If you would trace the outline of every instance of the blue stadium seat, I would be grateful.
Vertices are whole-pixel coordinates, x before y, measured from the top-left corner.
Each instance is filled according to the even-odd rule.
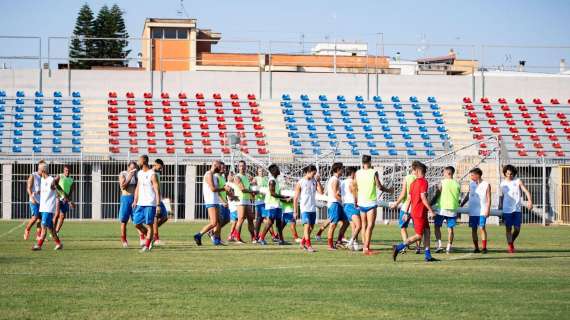
[[[34,116],[34,120],[38,121],[42,121],[43,120],[43,116],[40,114],[35,114]]]
[[[16,104],[19,105],[24,105],[25,101],[23,100],[25,99],[19,98],[16,99]]]
[[[6,92],[4,90],[0,90],[0,97],[6,97]]]
[[[62,100],[60,99],[54,99],[53,102],[53,104],[57,106],[62,105]]]
[[[441,134],[439,135],[440,139],[441,140],[445,140],[443,141],[448,140],[449,140],[449,138],[448,134]]]
[[[418,118],[419,118],[423,117],[423,113],[420,111],[414,111],[414,116]]]
[[[14,130],[13,134],[15,135],[13,136],[23,136],[23,130]]]
[[[384,139],[390,140],[394,139],[393,138],[392,134],[388,133],[384,133],[383,135]]]
[[[323,108],[322,112],[324,116],[331,116],[331,114],[330,110],[324,109]]]
[[[399,117],[405,117],[405,113],[401,110],[397,110],[396,112],[396,116]]]
[[[427,101],[431,103],[435,103],[437,102],[435,97],[433,96],[428,96]]]
[[[344,127],[346,131],[354,131],[353,127],[350,125],[345,125]]]
[[[287,108],[291,108],[293,106],[291,102],[289,101],[283,101],[285,102],[281,102],[281,106]]]
[[[332,118],[331,118],[327,116],[327,117],[324,118],[325,123],[330,123],[328,124],[332,123],[333,123],[333,122]]]
[[[311,132],[310,134],[309,132],[309,137],[312,139],[318,139],[318,134],[313,132]]]
[[[312,125],[308,125],[307,128],[309,131],[315,131],[317,130],[316,126],[311,124]]]
[[[299,147],[301,146],[301,142],[297,140],[291,140],[290,143],[292,146]]]
[[[441,133],[445,133],[447,130],[445,126],[438,126],[437,129],[437,131]]]
[[[403,132],[409,132],[409,127],[405,125],[401,125],[400,127],[400,131]]]
[[[363,129],[365,132],[369,132],[372,131],[372,126],[368,125],[364,125],[363,128]]]
[[[305,116],[312,116],[313,114],[312,110],[308,109],[304,109],[303,112]]]
[[[290,101],[291,99],[289,94],[283,94],[282,96],[282,100]]]
[[[440,111],[435,111],[432,113],[434,117],[438,117],[436,118],[442,117],[442,115]]]
[[[338,105],[340,109],[347,109],[348,107],[349,106],[345,103],[339,103]]]
[[[57,97],[61,98],[62,97],[62,93],[60,91],[56,91],[53,93],[53,97]]]
[[[379,150],[374,149],[370,149],[369,152],[371,156],[378,156],[380,155],[378,151]]]
[[[359,115],[362,116],[368,116],[368,112],[367,114],[366,110],[359,110]]]
[[[296,132],[289,132],[288,134],[290,138],[298,139],[299,138],[299,134]]]
[[[414,103],[411,105],[412,109],[416,110],[420,110],[421,108],[421,107],[418,103]]]
[[[348,117],[343,117],[342,119],[343,123],[347,124],[352,123],[351,119]]]
[[[5,118],[3,114],[0,114],[0,120],[5,120]]]
[[[408,156],[415,156],[417,155],[416,151],[412,149],[408,149],[407,152]]]
[[[60,145],[62,142],[61,138],[55,137],[53,138],[52,139],[52,144],[56,145]]]
[[[305,116],[305,121],[308,123],[313,123],[315,122],[314,118],[307,116],[306,118]]]
[[[294,117],[288,116],[286,118],[285,116],[285,121],[288,123],[296,123],[296,119]]]
[[[382,125],[382,131],[386,132],[390,132],[391,130],[390,126],[386,125]]]
[[[350,116],[350,114],[348,110],[341,110],[341,115],[345,117],[346,117]]]
[[[302,104],[303,108],[311,108],[311,104],[308,102],[303,102]]]
[[[428,130],[426,126],[419,126],[419,131],[422,132],[428,132]]]
[[[322,103],[320,104],[321,108],[326,109],[330,108],[330,105],[327,103]]]
[[[75,105],[72,109],[72,112],[75,113],[81,113],[81,108],[76,106]]]
[[[293,153],[296,155],[303,155],[303,151],[299,148],[293,148]]]
[[[407,140],[411,140],[412,138],[411,134],[407,133],[403,133],[402,136],[403,138]]]
[[[386,141],[385,144],[387,148],[395,148],[395,143],[392,141]]]
[[[361,109],[365,109],[366,107],[367,106],[363,103],[357,103],[357,108]]]
[[[12,148],[12,152],[15,153],[21,153],[22,151],[22,150],[21,146],[13,146]]]
[[[41,153],[41,147],[36,145],[37,146],[33,146],[32,151],[35,153]]]
[[[413,142],[409,141],[406,141],[405,143],[405,147],[410,148],[414,148],[414,146]]]
[[[387,118],[383,117],[381,117],[380,119],[379,117],[379,122],[382,124],[388,124],[389,122]]]
[[[392,156],[396,156],[398,155],[397,150],[393,149],[389,149],[388,152],[389,155]]]
[[[366,124],[370,123],[370,122],[369,118],[365,117],[362,117],[361,120],[362,123],[366,123]]]
[[[34,121],[33,125],[35,129],[36,128],[42,128],[43,126],[42,122],[38,121]]]
[[[355,101],[359,102],[363,102],[364,100],[364,98],[362,96],[358,95],[356,96],[355,97]]]
[[[18,120],[23,120],[24,118],[24,114],[22,113],[16,113],[14,116],[15,119]]]
[[[400,103],[394,103],[393,106],[394,109],[398,110],[402,110],[402,107]]]
[[[43,109],[44,111],[43,107],[39,106],[35,106],[34,109],[35,112],[38,113],[43,113]]]
[[[327,97],[325,96],[327,95],[319,95],[318,99],[320,100],[318,101],[328,101]]]
[[[12,142],[14,143],[12,144],[22,144],[22,139],[20,138],[13,138]]]
[[[301,100],[304,101],[309,101],[309,99],[308,95],[304,94],[301,94],[300,97]]]
[[[17,91],[16,94],[17,97],[25,97],[24,91]]]
[[[61,153],[62,151],[61,147],[57,146],[52,146],[52,152],[55,153]]]
[[[367,144],[368,147],[371,148],[376,148],[376,146],[377,146],[375,142],[371,141],[368,141]]]
[[[397,96],[392,96],[391,99],[392,102],[397,103],[395,102],[400,102],[400,98]]]
[[[352,155],[355,156],[359,156],[360,154],[359,150],[357,148],[353,148],[351,151]]]
[[[62,107],[58,106],[54,106],[53,111],[55,113],[62,113]]]
[[[417,97],[415,96],[411,96],[409,99],[409,101],[413,103],[417,103],[418,101]]]
[[[430,104],[430,109],[434,111],[439,110],[440,108],[437,103],[436,105],[434,102],[434,104]]]
[[[439,125],[443,125],[444,124],[444,120],[441,118],[436,118],[435,121],[435,123]]]
[[[358,146],[357,142],[353,141],[349,141],[348,144],[349,145],[353,148],[356,148]]]
[[[329,125],[326,126],[326,130],[329,131],[335,131],[335,127],[334,126],[329,124]]]
[[[401,124],[407,124],[407,122],[405,118],[401,117],[399,119],[398,117],[398,122]]]
[[[35,104],[38,105],[43,105],[44,101],[43,103],[43,99],[39,99],[37,97],[34,101]]]
[[[420,125],[424,125],[426,124],[425,120],[424,120],[421,118],[417,118],[416,121],[416,123]]]
[[[423,141],[423,146],[426,148],[431,148],[429,149],[433,148],[433,146],[431,142],[429,142],[425,141],[424,143]]]
[[[336,141],[330,141],[328,142],[330,147],[334,148],[336,147],[338,142]]]
[[[430,140],[430,138],[429,134],[425,133],[423,133],[420,135],[423,140]]]
[[[77,146],[73,146],[72,148],[72,152],[75,153],[81,153],[81,147]]]
[[[289,124],[290,125],[286,125],[287,129],[291,131],[297,131],[298,129],[299,128],[295,125]]]
[[[375,108],[378,110],[382,110],[384,109],[384,105],[381,103],[375,103]]]
[[[32,142],[34,145],[38,145],[42,144],[42,142],[41,138],[35,137],[34,137],[32,141]]]
[[[436,155],[434,151],[432,150],[427,150],[426,153],[426,155],[432,157]]]
[[[314,140],[310,142],[311,146],[314,147],[319,147],[320,145],[320,144],[318,140]]]
[[[346,135],[347,139],[354,139],[356,138],[354,133],[347,133]]]
[[[382,100],[380,96],[374,96],[373,99],[374,102],[382,102]]]
[[[332,140],[336,140],[337,139],[337,135],[334,133],[328,133],[328,138]]]
[[[60,129],[62,128],[62,125],[60,121],[54,121],[53,124],[53,128]]]
[[[43,131],[39,129],[35,129],[34,131],[33,129],[33,136],[38,137],[36,136],[41,136],[43,135]],[[59,130],[59,136],[61,136],[61,130]],[[56,135],[56,130],[54,130],[54,135]]]
[[[15,112],[19,113],[23,113],[25,111],[23,106],[16,106],[15,108]]]
[[[23,122],[19,121],[16,121],[15,123],[15,127],[18,128],[22,128],[24,126]]]
[[[377,110],[377,115],[380,117],[386,117],[386,115],[385,111],[381,110],[379,110],[378,112]]]
[[[338,95],[337,97],[337,101],[342,101],[342,102],[346,101],[345,97],[342,95]]]
[[[81,96],[79,92],[72,92],[72,97],[75,98],[80,98]]]
[[[290,116],[294,115],[294,113],[293,109],[285,109],[284,112],[285,110],[285,114]]]
[[[374,139],[374,135],[371,133],[365,133],[365,135],[364,135],[366,139],[370,140]]]

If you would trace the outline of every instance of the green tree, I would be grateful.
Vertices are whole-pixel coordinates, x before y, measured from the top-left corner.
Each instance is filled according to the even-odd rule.
[[[115,4],[111,9],[105,4],[99,11],[94,24],[94,33],[97,38],[127,38],[128,35],[123,17],[123,11]],[[130,52],[128,49],[128,41],[124,40],[95,40],[95,54],[97,58],[105,58],[122,59],[127,57]],[[127,66],[127,61],[96,61],[95,64],[99,66]]]
[[[74,60],[74,58],[86,58],[94,55],[94,49],[93,42],[84,38],[94,37],[94,19],[93,12],[88,4],[84,4],[80,9],[77,17],[75,27],[73,31],[73,38],[71,41],[69,50],[70,64],[70,68],[82,69],[86,69],[91,66],[91,62],[83,60]]]

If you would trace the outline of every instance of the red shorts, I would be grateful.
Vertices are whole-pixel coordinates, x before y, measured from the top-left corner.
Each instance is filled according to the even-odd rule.
[[[429,229],[429,223],[428,219],[427,214],[423,214],[425,215],[417,216],[412,216],[412,219],[414,227],[415,233],[418,235],[423,236],[424,232],[425,229]]]

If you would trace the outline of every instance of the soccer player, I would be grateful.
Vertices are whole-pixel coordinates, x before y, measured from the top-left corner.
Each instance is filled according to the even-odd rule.
[[[237,208],[239,204],[239,198],[234,195],[233,189],[230,189],[227,194],[228,196],[228,207],[230,211],[230,219],[231,223],[230,228],[230,232],[227,240],[231,242],[233,242],[237,241],[236,228],[237,223],[238,219],[238,215]],[[230,174],[228,182],[229,181],[231,181],[233,177],[233,174]]]
[[[279,244],[281,245],[285,244],[283,237],[283,229],[284,227],[281,207],[280,205],[281,201],[291,201],[291,198],[281,195],[281,188],[278,180],[277,180],[280,173],[280,169],[276,164],[272,164],[268,168],[270,175],[268,182],[268,191],[265,198],[265,214],[266,216],[264,229],[260,234],[258,243],[262,245],[266,245],[265,236],[269,231],[273,224],[276,223],[279,239]]]
[[[159,231],[159,227],[163,225],[168,219],[168,212],[164,204],[161,200],[159,206],[160,210],[157,211],[153,227],[153,235],[154,245],[160,245]],[[154,169],[159,189],[160,187],[160,176],[164,167],[164,162],[160,159],[156,159],[153,166],[153,171]]]
[[[128,165],[127,171],[120,172],[119,177],[119,183],[121,192],[119,212],[119,219],[121,223],[121,241],[124,248],[128,248],[127,233],[126,229],[129,219],[132,219],[132,207],[134,200],[134,194],[137,184],[137,176],[138,166],[135,161],[131,161]],[[146,232],[144,233],[137,229],[139,233],[140,245],[144,245]]]
[[[468,206],[469,216],[469,226],[472,230],[472,238],[474,246],[474,253],[487,253],[487,242],[486,219],[490,216],[491,198],[491,187],[489,183],[481,179],[483,174],[480,168],[475,168],[469,171],[471,180],[469,187],[469,194],[462,200],[461,207],[465,205],[465,203],[469,202]],[[479,249],[477,230],[479,228],[482,240],[482,250]]]
[[[240,160],[238,164],[238,172],[234,177],[234,182],[238,188],[234,191],[236,196],[240,199],[240,203],[238,206],[238,221],[236,226],[237,234],[237,243],[244,243],[241,238],[241,229],[243,224],[247,219],[248,223],[248,229],[250,233],[252,242],[256,243],[254,228],[254,215],[252,205],[253,196],[257,193],[251,189],[250,179],[247,177],[246,172],[247,166],[245,161]]]
[[[370,247],[372,234],[375,224],[377,213],[377,189],[384,192],[391,193],[393,189],[389,189],[382,185],[377,171],[372,166],[372,160],[370,155],[363,155],[362,160],[362,168],[357,171],[354,180],[354,189],[356,190],[357,196],[356,207],[359,208],[361,217],[363,232],[363,252],[366,256],[372,254]]]
[[[444,168],[444,178],[437,187],[436,195],[432,201],[432,205],[436,203],[439,209],[434,219],[434,223],[435,235],[437,243],[436,253],[439,253],[443,251],[441,238],[441,228],[445,220],[447,222],[448,234],[448,242],[445,250],[447,254],[451,253],[454,237],[454,229],[456,225],[457,215],[457,211],[460,201],[460,185],[454,178],[455,169],[452,165]]]
[[[151,168],[149,164],[149,159],[147,155],[143,155],[139,157],[139,164],[140,169],[137,174],[137,186],[135,190],[133,204],[134,209],[133,218],[133,222],[139,231],[145,233],[145,244],[141,250],[141,252],[150,252],[153,239],[155,218],[157,214],[161,216],[161,208],[159,205],[161,202],[161,198],[158,180],[156,173]]]
[[[531,211],[533,207],[532,200],[530,193],[522,181],[517,177],[518,171],[513,165],[506,165],[503,169],[503,173],[505,178],[500,185],[500,191],[501,197],[499,203],[503,213],[503,219],[506,230],[506,237],[508,245],[508,253],[514,253],[515,251],[514,243],[520,233],[522,218],[522,214],[521,210],[522,204],[522,196],[521,191],[525,194],[527,201],[526,207]]]
[[[347,218],[351,224],[351,231],[352,229],[351,237],[347,245],[348,248],[354,251],[359,251],[358,240],[358,236],[361,230],[361,221],[359,211],[355,205],[356,194],[353,185],[353,180],[355,179],[356,169],[352,167],[348,167],[346,170],[346,178],[341,183],[341,194],[344,212]]]
[[[317,169],[314,165],[310,165],[304,168],[304,176],[297,183],[295,187],[294,204],[294,217],[297,221],[299,217],[299,210],[301,213],[301,219],[303,226],[303,237],[301,241],[301,248],[309,252],[315,252],[311,244],[311,239],[310,237],[316,221],[316,192],[323,193],[323,188],[320,182],[319,176],[317,174]]]
[[[58,235],[65,219],[65,215],[69,212],[70,208],[74,208],[75,204],[71,200],[71,196],[72,188],[74,181],[70,176],[70,166],[66,164],[63,167],[63,173],[59,175],[58,184],[59,182],[58,195],[58,201],[56,207],[55,214],[53,218],[54,230]]]
[[[290,227],[290,228],[293,238],[296,243],[300,243],[302,241],[301,240],[298,235],[296,228],[296,221],[294,217],[293,200],[291,197],[290,201],[280,200],[281,205],[283,220],[282,218],[283,225],[284,223],[283,228],[285,228],[289,223]],[[281,239],[279,240],[283,240],[285,239]]]
[[[219,215],[219,202],[220,204],[219,192],[227,190],[218,186],[218,179],[215,179],[215,174],[219,173],[221,169],[221,162],[215,159],[212,163],[211,168],[207,171],[203,177],[202,187],[204,200],[204,205],[207,210],[209,219],[209,223],[202,228],[201,231],[194,235],[194,239],[198,247],[202,245],[201,237],[213,228],[215,235],[219,236],[220,232]],[[213,243],[220,246],[221,242],[218,237]]]
[[[53,215],[55,211],[57,203],[57,194],[59,187],[59,181],[60,177],[55,177],[49,176],[47,165],[45,164],[40,164],[42,173],[40,184],[40,200],[39,211],[41,214],[41,234],[37,242],[32,248],[32,250],[37,251],[41,250],[47,234],[48,229],[56,245],[54,250],[60,250],[64,248],[57,234],[54,229],[53,220]]]
[[[407,229],[411,218],[410,214],[406,211],[409,207],[409,197],[410,185],[415,181],[416,177],[413,173],[406,175],[402,184],[402,190],[397,200],[391,205],[391,209],[396,209],[400,204],[399,219],[399,224],[402,241],[406,241],[408,237]],[[413,172],[420,162],[418,161],[413,161],[411,165],[411,170]],[[416,254],[422,253],[421,252],[420,240],[416,245]],[[403,220],[404,216],[408,217],[407,220]],[[405,248],[402,252],[405,252]]]
[[[330,223],[327,235],[328,249],[331,250],[336,250],[336,246],[334,242],[334,232],[338,223],[341,222],[346,230],[347,221],[342,208],[342,201],[340,185],[340,178],[343,168],[343,163],[337,162],[331,166],[331,176],[327,183],[326,190],[327,188],[327,218],[330,222]],[[339,232],[339,243],[342,239],[342,232]]]
[[[220,210],[219,214],[220,214],[219,220],[220,226],[220,234],[223,227],[230,222],[231,218],[231,213],[229,207],[228,192],[225,190],[227,182],[227,166],[222,161],[221,164],[220,173],[216,174],[216,178],[218,179],[218,184],[220,188],[225,189],[219,193],[220,197]]]
[[[255,194],[255,203],[254,201],[255,209],[255,229],[254,231],[256,239],[259,237],[260,229],[263,224],[264,220],[263,213],[265,209],[265,202],[264,204],[265,195],[261,193]],[[257,171],[257,175],[254,181],[256,187],[258,191],[262,188],[268,188],[268,178],[265,174],[264,168],[259,167]]]
[[[41,231],[41,214],[39,210],[40,202],[40,194],[42,173],[46,169],[47,165],[43,159],[38,162],[37,172],[33,172],[27,179],[27,186],[26,190],[28,194],[29,198],[29,205],[31,216],[25,228],[24,235],[24,239],[28,241],[30,231],[33,225],[37,223],[36,240],[40,239]]]
[[[402,251],[410,244],[418,241],[423,238],[423,243],[425,247],[425,256],[424,260],[427,262],[438,261],[431,256],[430,247],[430,230],[428,218],[428,212],[431,218],[435,216],[427,198],[428,186],[428,182],[425,178],[425,174],[427,169],[423,163],[418,163],[413,172],[416,177],[415,181],[410,186],[410,201],[408,205],[410,208],[405,211],[410,212],[413,222],[415,234],[399,244],[393,246],[393,258],[396,262],[397,255]],[[407,219],[407,214],[402,218]]]

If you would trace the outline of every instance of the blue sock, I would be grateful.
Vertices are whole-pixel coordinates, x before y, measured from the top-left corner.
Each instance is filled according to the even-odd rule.
[[[431,254],[430,249],[426,249],[425,252],[425,257],[426,259],[430,259],[431,258]]]
[[[195,234],[194,237],[198,237],[201,238],[201,236],[202,236],[200,232],[199,232]]]
[[[403,243],[401,243],[397,245],[396,248],[398,252],[399,252],[406,248],[406,245]]]

